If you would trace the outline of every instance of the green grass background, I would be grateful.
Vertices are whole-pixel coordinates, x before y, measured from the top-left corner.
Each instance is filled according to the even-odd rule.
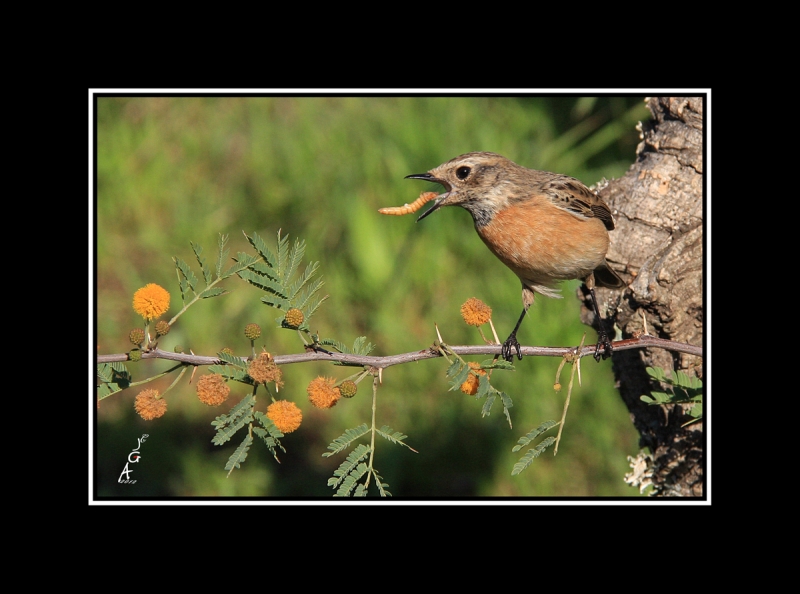
[[[230,251],[252,251],[241,233],[257,232],[273,246],[277,232],[307,241],[306,260],[319,261],[328,299],[310,322],[313,330],[349,344],[362,335],[377,346],[373,354],[388,355],[427,348],[435,340],[434,322],[450,344],[479,344],[478,332],[462,323],[458,307],[471,296],[488,302],[501,340],[509,333],[521,310],[520,281],[482,245],[465,210],[445,208],[417,225],[414,217],[379,216],[377,208],[411,202],[423,191],[441,189],[403,176],[425,171],[459,154],[477,150],[498,152],[524,166],[569,174],[589,183],[622,175],[635,159],[636,122],[648,118],[642,97],[351,97],[96,97],[96,347],[100,354],[127,352],[129,330],[142,324],[130,305],[135,290],[154,281],[173,296],[167,320],[181,307],[173,255],[197,267],[189,242],[200,243],[213,266],[219,233],[230,235]],[[639,492],[623,483],[628,456],[637,453],[637,436],[614,386],[610,362],[583,361],[583,386],[575,388],[558,456],[548,452],[517,477],[510,471],[523,452],[511,453],[518,438],[546,419],[559,419],[567,390],[555,394],[552,387],[559,359],[525,358],[513,373],[495,373],[492,383],[513,398],[511,430],[497,402],[490,417],[481,418],[482,401],[448,389],[445,360],[430,360],[387,369],[378,396],[377,422],[405,433],[418,454],[380,439],[374,463],[395,497],[637,497]],[[242,438],[238,436],[220,448],[212,444],[212,420],[249,392],[244,385],[233,383],[230,401],[212,409],[199,402],[187,376],[167,394],[168,414],[157,421],[145,422],[132,409],[137,387],[103,400],[96,413],[96,494],[111,497],[331,497],[333,490],[325,484],[347,453],[323,459],[327,444],[346,430],[371,419],[370,382],[363,382],[356,397],[323,412],[308,404],[305,387],[317,375],[344,377],[353,369],[317,363],[283,366],[285,386],[278,396],[295,401],[305,415],[302,427],[282,440],[287,450],[278,465],[257,439],[245,464],[226,479],[225,463]],[[212,355],[227,345],[242,357],[250,351],[242,329],[251,321],[263,327],[257,345],[275,354],[303,352],[296,332],[275,328],[276,311],[259,302],[260,293],[235,277],[224,284],[231,294],[200,302],[184,314],[160,346],[170,351],[177,343],[197,354]],[[522,344],[561,346],[595,342],[595,331],[579,323],[578,282],[563,284],[564,300],[537,299],[519,334]],[[129,453],[143,433],[149,434],[129,486],[116,483]],[[170,366],[164,361],[128,364],[137,381]],[[163,391],[173,376],[149,384]],[[258,410],[268,405],[261,390]]]

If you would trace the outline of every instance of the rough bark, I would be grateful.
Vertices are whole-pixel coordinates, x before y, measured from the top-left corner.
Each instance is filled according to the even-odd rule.
[[[703,129],[704,97],[660,97],[647,99],[653,120],[642,124],[642,141],[637,149],[637,160],[625,176],[610,182],[599,192],[611,208],[616,220],[616,230],[612,232],[608,260],[629,285],[623,290],[597,290],[601,314],[612,318],[624,338],[644,333],[695,345],[703,345],[704,280],[703,233]],[[636,459],[638,480],[652,481],[654,495],[666,497],[704,497],[704,425],[702,421],[683,427],[691,418],[684,413],[688,405],[650,406],[640,400],[640,396],[660,387],[644,372],[647,366],[657,366],[667,370],[678,370],[703,378],[702,358],[656,349],[622,351],[613,355],[613,367],[621,395],[641,436],[639,445],[650,448],[651,458],[643,453]],[[584,296],[584,316],[589,321],[592,317]]]

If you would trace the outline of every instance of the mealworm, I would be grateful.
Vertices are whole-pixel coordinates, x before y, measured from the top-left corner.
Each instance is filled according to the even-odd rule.
[[[403,215],[413,213],[420,209],[424,204],[432,200],[437,196],[437,192],[423,192],[413,203],[402,206],[381,208],[378,212],[387,215]]]

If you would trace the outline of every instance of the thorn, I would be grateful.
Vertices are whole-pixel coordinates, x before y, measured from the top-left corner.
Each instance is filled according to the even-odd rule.
[[[489,322],[495,341],[495,344],[499,345],[501,343],[498,336],[494,326],[491,318],[490,317]]]
[[[379,368],[378,370],[378,374],[379,384],[382,384],[382,374],[383,368]]]
[[[438,324],[434,323],[438,338],[440,344],[443,344],[444,342],[441,335],[437,325]]]

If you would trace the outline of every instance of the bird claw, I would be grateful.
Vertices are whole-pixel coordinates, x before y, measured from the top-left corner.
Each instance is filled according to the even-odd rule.
[[[508,362],[513,361],[514,352],[515,350],[519,360],[522,360],[521,347],[516,337],[515,333],[512,333],[502,345],[501,354],[502,358]]]
[[[606,332],[602,330],[598,335],[598,339],[594,355],[594,359],[599,362],[601,358],[604,360],[608,358],[612,355],[613,349],[612,344]]]

